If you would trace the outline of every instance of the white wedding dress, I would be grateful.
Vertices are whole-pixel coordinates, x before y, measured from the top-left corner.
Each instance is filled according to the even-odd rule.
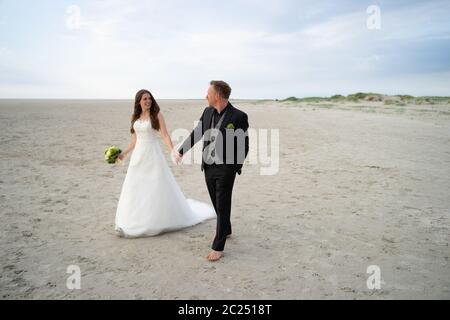
[[[115,228],[119,235],[125,237],[137,237],[150,236],[195,225],[207,219],[215,218],[216,214],[213,207],[205,203],[190,199],[186,199],[169,168],[159,143],[159,133],[151,127],[151,122],[138,119],[133,126],[136,133],[136,144],[132,154],[118,203],[115,221]]]

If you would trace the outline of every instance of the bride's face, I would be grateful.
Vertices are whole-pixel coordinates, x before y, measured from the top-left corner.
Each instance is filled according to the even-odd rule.
[[[151,108],[152,101],[150,95],[147,93],[145,93],[142,97],[140,103],[142,111],[143,113]]]

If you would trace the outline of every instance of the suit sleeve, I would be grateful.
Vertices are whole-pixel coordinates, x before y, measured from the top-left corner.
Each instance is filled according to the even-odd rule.
[[[245,158],[247,157],[249,150],[249,144],[248,127],[249,129],[248,117],[246,113],[243,113],[243,115],[240,122],[239,128],[243,130],[245,133]],[[237,170],[238,174],[241,174],[241,169],[243,165],[244,164],[237,164]]]
[[[197,125],[186,140],[183,143],[179,149],[178,152],[182,155],[189,151],[202,137],[203,135],[203,120],[206,109],[205,109]]]
[[[249,126],[247,113],[246,115],[245,112],[242,121],[241,128],[244,130],[245,134],[245,158],[247,157],[249,150],[249,141],[248,130]]]

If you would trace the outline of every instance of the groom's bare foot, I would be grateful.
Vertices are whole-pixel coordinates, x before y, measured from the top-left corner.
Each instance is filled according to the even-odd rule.
[[[206,259],[209,261],[216,261],[220,259],[222,257],[223,253],[222,251],[216,251],[215,250],[211,251],[207,256]]]

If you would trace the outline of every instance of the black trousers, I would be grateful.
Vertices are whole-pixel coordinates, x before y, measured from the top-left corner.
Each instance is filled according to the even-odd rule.
[[[211,248],[216,251],[223,251],[225,246],[226,237],[232,233],[231,222],[230,218],[231,214],[231,209],[232,191],[236,175],[235,169],[233,165],[205,165],[204,171],[207,188],[217,215],[216,235]]]

